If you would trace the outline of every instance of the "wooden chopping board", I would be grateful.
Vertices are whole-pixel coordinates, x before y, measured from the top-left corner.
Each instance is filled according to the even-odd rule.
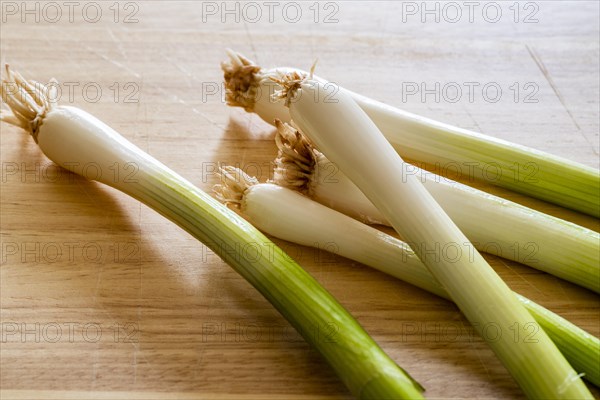
[[[225,59],[225,48],[235,48],[266,67],[292,65],[307,68],[318,58],[318,73],[355,91],[432,118],[547,151],[598,168],[599,128],[599,53],[598,2],[483,2],[471,10],[464,3],[422,2],[284,2],[272,7],[265,3],[136,1],[132,2],[31,3],[1,2],[0,61],[43,83],[55,76],[61,83],[61,103],[81,107],[108,123],[136,144],[208,192],[217,181],[215,170],[217,163],[234,164],[265,181],[270,175],[275,151],[272,127],[239,109],[225,107],[219,62]],[[0,317],[2,325],[0,348],[0,398],[11,399],[345,399],[351,396],[329,367],[291,328],[284,319],[248,284],[205,247],[153,211],[117,191],[79,178],[55,167],[23,132],[3,124],[1,128],[1,218]],[[298,245],[275,240],[348,308],[387,353],[426,387],[428,398],[523,398],[521,390],[453,304],[353,262]],[[487,259],[512,288],[599,337],[600,333],[600,297],[556,278],[491,255]],[[479,184],[481,188],[598,231],[598,220],[519,195]]]

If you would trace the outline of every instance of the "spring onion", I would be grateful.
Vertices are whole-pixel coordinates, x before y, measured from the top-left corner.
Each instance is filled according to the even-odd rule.
[[[264,232],[278,238],[302,245],[320,248],[333,248],[328,245],[334,243],[335,253],[388,274],[446,299],[450,299],[449,295],[435,279],[406,243],[314,201],[294,190],[271,183],[260,183],[237,168],[233,167],[223,167],[221,173],[221,184],[214,187],[217,197],[223,202],[231,205],[255,226]],[[550,337],[575,369],[583,374],[583,378],[600,387],[600,340],[570,322],[521,295],[515,294],[519,300],[533,316],[538,324],[535,331],[541,327]]]
[[[600,293],[600,234],[591,230],[537,211],[420,169],[412,166],[409,174],[416,176],[478,250],[490,253],[525,264]],[[279,150],[275,165],[273,181],[277,184],[298,190],[322,204],[367,223],[390,224],[359,189],[320,152],[313,147],[298,130],[288,124],[276,120],[277,133],[275,139]]]
[[[457,166],[470,178],[482,179],[494,184],[600,218],[600,172],[593,168],[556,156],[497,138],[455,127],[407,112],[376,101],[330,83],[329,95],[338,90],[351,96],[373,121],[402,157],[440,166]],[[289,113],[282,104],[271,100],[270,94],[281,88],[270,79],[280,73],[303,72],[289,68],[263,69],[239,54],[229,51],[230,61],[222,63],[225,78],[226,98],[229,105],[243,107],[246,111],[255,113],[271,125],[276,118],[286,122],[290,121]]]
[[[536,343],[510,339],[507,334],[493,339],[483,334],[482,327],[494,324],[504,333],[511,327],[523,335],[527,334],[527,324],[534,323],[534,319],[507,286],[423,186],[416,177],[405,173],[406,165],[370,118],[347,93],[340,91],[332,93],[331,85],[294,72],[273,78],[283,89],[273,96],[282,100],[289,109],[291,118],[303,133],[333,162],[344,172],[381,212],[445,289],[463,313],[504,364],[529,398],[593,398],[579,377],[544,331],[540,330]]]
[[[44,86],[24,78],[7,67],[1,90],[2,98],[13,114],[1,114],[1,120],[28,130],[45,155],[55,163],[87,178],[113,187],[144,203],[181,227],[210,248],[249,282],[320,352],[336,371],[355,396],[362,398],[422,398],[420,386],[389,358],[340,304],[307,273],[275,246],[261,233],[232,211],[144,152],[101,121],[81,109],[56,104],[55,85]],[[105,172],[117,165],[136,165],[137,172],[133,180],[115,180]],[[339,330],[334,340],[325,340],[314,332],[333,326]],[[83,168],[92,165],[96,168]]]

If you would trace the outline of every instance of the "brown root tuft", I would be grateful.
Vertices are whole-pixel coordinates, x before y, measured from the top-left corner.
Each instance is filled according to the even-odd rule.
[[[227,50],[229,57],[229,61],[225,61],[221,63],[221,68],[224,74],[225,90],[225,100],[229,106],[243,107],[248,113],[253,111],[259,85],[261,78],[261,68],[253,62],[242,55],[231,50]]]
[[[278,148],[278,154],[275,163],[273,182],[281,186],[296,190],[306,194],[308,192],[317,160],[317,152],[307,138],[297,129],[290,124],[284,123],[279,120],[275,120],[275,124],[277,131],[275,138],[276,144]]]
[[[258,180],[254,177],[251,177],[240,169],[232,166],[225,166],[218,169],[221,179],[221,184],[216,185],[212,188],[216,198],[223,203],[227,205],[232,205],[239,209],[243,201],[245,191],[250,187],[258,184]]]
[[[277,76],[269,77],[270,80],[276,83],[281,86],[281,89],[275,92],[272,97],[277,100],[282,99],[286,100],[285,101],[284,105],[288,108],[291,101],[294,97],[297,92],[300,88],[302,83],[308,78],[306,74],[294,71],[287,73],[279,73]]]
[[[10,112],[5,111],[0,113],[0,120],[19,127],[29,132],[37,143],[38,132],[41,126],[47,113],[56,107],[56,80],[52,79],[49,85],[44,85],[38,82],[32,80],[28,81],[19,73],[10,69],[9,64],[5,65],[6,76],[2,80],[0,86],[0,94],[4,103],[8,106]]]

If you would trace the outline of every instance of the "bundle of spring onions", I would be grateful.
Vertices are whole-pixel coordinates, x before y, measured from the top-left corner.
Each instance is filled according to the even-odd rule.
[[[324,89],[330,97],[338,90],[350,96],[372,120],[402,157],[435,165],[457,165],[472,178],[482,179],[503,187],[600,218],[600,173],[596,169],[562,158],[530,148],[428,119],[384,104],[329,83]],[[279,74],[296,71],[300,75],[305,74],[300,70],[289,68],[262,69],[251,61],[237,53],[229,51],[230,60],[221,64],[225,75],[226,99],[229,105],[243,107],[246,111],[255,113],[271,125],[276,118],[286,122],[290,122],[290,114],[281,102],[274,102],[270,95],[281,88],[271,79]],[[321,78],[313,79],[325,83]]]
[[[450,299],[449,295],[435,279],[406,243],[312,200],[294,190],[271,183],[260,183],[236,167],[222,167],[221,172],[221,184],[214,187],[217,198],[227,204],[231,205],[255,226],[269,235],[298,244],[320,248],[327,248],[326,244],[335,243],[336,254],[349,258],[400,279],[443,298]],[[564,319],[523,296],[517,294],[518,299],[532,315],[539,326],[544,329],[574,368],[587,380],[596,385],[600,385],[600,340]]]
[[[478,250],[494,254],[535,268],[600,293],[600,236],[597,232],[537,211],[420,169],[413,167],[409,173],[418,177],[421,183],[465,234]],[[276,119],[277,134],[275,138],[278,148],[278,155],[276,159],[273,180],[276,184],[297,190],[322,204],[367,223],[390,225],[386,219],[358,188],[301,134],[297,129]]]
[[[314,79],[310,76],[295,71],[270,78],[282,88],[273,96],[288,106],[291,119],[323,153],[343,171],[377,208],[403,238],[480,334],[483,327],[494,323],[502,332],[512,327],[525,336],[527,329],[535,320],[504,282],[499,277],[415,176],[405,173],[407,166],[368,115],[362,110],[348,93],[340,90],[332,95],[329,83]],[[486,341],[519,384],[529,398],[592,398],[589,391],[546,333],[541,329],[535,343],[512,340],[505,335],[493,339],[484,335]]]
[[[209,247],[248,281],[321,353],[357,397],[373,399],[391,398],[422,399],[420,386],[388,357],[341,305],[306,272],[281,251],[273,251],[274,245],[261,233],[232,211],[141,150],[98,119],[78,108],[56,105],[55,85],[47,86],[26,79],[7,68],[1,87],[2,99],[13,113],[1,113],[0,120],[24,129],[30,133],[45,155],[55,163],[83,176],[113,187],[141,201],[178,225]],[[122,166],[132,162],[139,168],[135,181],[115,180],[97,171],[107,171],[116,163]],[[314,327],[335,324],[339,329],[335,341],[321,340],[314,334]],[[98,168],[88,174],[84,166],[94,163]]]

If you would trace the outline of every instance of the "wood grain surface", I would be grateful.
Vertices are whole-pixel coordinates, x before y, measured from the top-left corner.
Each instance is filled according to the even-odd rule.
[[[288,65],[307,68],[318,58],[318,74],[377,99],[438,120],[543,150],[599,168],[599,7],[596,1],[558,2],[476,2],[471,15],[465,2],[310,2],[248,3],[140,1],[55,3],[1,1],[0,61],[39,81],[60,80],[62,104],[73,104],[99,117],[136,144],[206,191],[216,183],[216,163],[236,164],[262,180],[269,178],[275,151],[273,128],[243,110],[228,108],[222,101],[222,77],[218,62],[225,60],[225,48],[235,48],[266,67]],[[147,207],[110,188],[84,180],[54,166],[27,135],[13,127],[1,125],[1,298],[0,398],[12,399],[347,399],[351,395],[330,368],[249,284],[205,247]],[[276,240],[353,314],[384,349],[426,387],[427,398],[521,399],[524,394],[453,304],[346,259],[316,250]],[[563,316],[595,335],[600,336],[599,296],[524,266],[490,255],[485,257],[512,288]],[[521,203],[597,230],[599,220],[479,183],[475,185]]]

